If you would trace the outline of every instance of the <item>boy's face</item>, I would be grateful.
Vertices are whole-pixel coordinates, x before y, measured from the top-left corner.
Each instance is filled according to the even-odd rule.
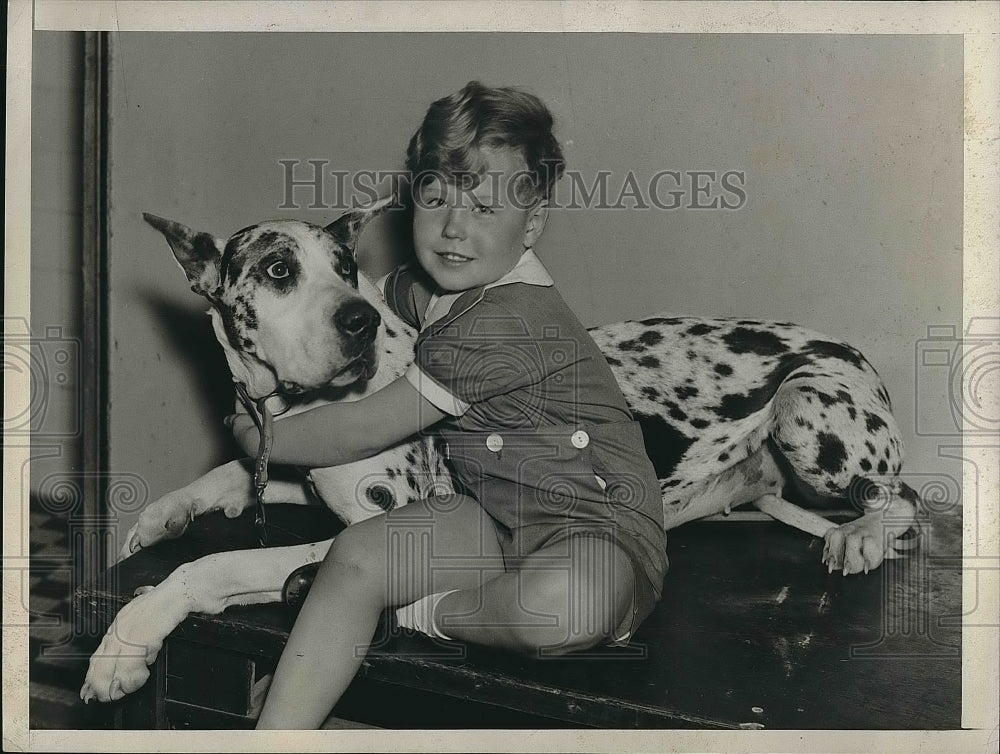
[[[417,260],[439,286],[446,291],[463,291],[494,282],[510,271],[527,248],[533,246],[544,226],[546,209],[536,204],[529,208],[517,200],[512,181],[525,166],[520,154],[510,149],[481,148],[481,155],[487,167],[487,173],[476,188],[462,188],[454,182],[446,182],[437,177],[429,179],[419,188],[415,203],[413,231]]]

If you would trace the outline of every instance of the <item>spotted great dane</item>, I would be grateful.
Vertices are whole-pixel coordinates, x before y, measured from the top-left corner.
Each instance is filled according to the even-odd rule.
[[[666,529],[752,503],[773,516],[825,539],[822,563],[847,575],[869,571],[914,542],[901,536],[919,526],[919,496],[898,478],[903,453],[888,394],[873,367],[852,346],[788,323],[662,315],[592,329],[591,335],[603,351],[644,434],[647,452],[660,478]],[[164,235],[195,292],[207,298],[212,325],[235,381],[244,384],[251,398],[266,398],[277,420],[331,400],[357,400],[401,376],[412,357],[416,333],[387,307],[375,286],[358,269],[354,253],[360,230],[387,201],[345,214],[326,228],[298,221],[269,221],[246,228],[225,240],[149,214],[144,218]],[[182,566],[157,585],[144,588],[119,612],[91,661],[80,695],[85,701],[118,699],[142,686],[166,636],[192,612],[218,613],[231,605],[279,601],[289,573],[323,559],[332,540],[305,545],[217,553]],[[372,458],[340,467],[308,470],[307,484],[348,525],[409,502],[453,490],[445,460],[432,438],[415,438]],[[255,503],[248,464],[234,460],[148,505],[127,535],[121,557],[181,534],[196,516],[220,509],[233,518]],[[790,490],[804,499],[849,501],[862,514],[839,527],[784,500]],[[311,499],[304,485],[275,480],[267,486],[265,502],[306,503]]]

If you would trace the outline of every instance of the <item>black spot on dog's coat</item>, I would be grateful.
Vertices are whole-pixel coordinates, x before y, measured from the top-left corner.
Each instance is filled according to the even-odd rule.
[[[764,379],[762,384],[744,394],[728,394],[722,397],[719,406],[714,408],[715,413],[725,419],[735,420],[744,418],[764,408],[772,399],[781,385],[791,373],[808,362],[808,357],[801,355],[787,355],[780,358],[777,365]],[[810,392],[811,388],[798,388],[804,392]]]
[[[888,466],[885,460],[880,460],[878,464],[877,469],[878,473],[883,474],[888,470]]]
[[[646,398],[650,400],[658,400],[660,396],[659,391],[655,387],[649,386],[643,386],[641,390],[642,395]]]
[[[859,466],[866,472],[872,470],[872,463],[866,458],[862,458],[859,462]]]
[[[824,432],[819,432],[817,438],[819,445],[819,450],[817,456],[817,465],[819,469],[829,474],[836,474],[843,470],[844,464],[847,458],[847,452],[842,440],[835,435]]]
[[[663,336],[661,333],[654,330],[650,330],[641,334],[638,339],[646,346],[654,346],[662,342]]]
[[[685,436],[660,416],[639,414],[634,416],[641,428],[646,452],[653,464],[657,477],[662,479],[670,477],[681,459],[695,441]]]
[[[837,396],[840,400],[840,401],[849,405],[853,406],[854,404],[853,398],[850,393],[845,390],[837,390]]]
[[[232,313],[234,322],[245,330],[256,330],[259,325],[256,309],[251,299],[248,295],[242,294],[236,297]]]
[[[881,429],[887,428],[885,421],[880,417],[867,411],[863,411],[866,422],[866,428],[869,433],[873,433]]]
[[[637,363],[640,367],[647,368],[658,368],[662,362],[656,357],[649,354],[638,359]]]
[[[699,390],[695,387],[687,386],[679,386],[674,388],[675,394],[682,400],[699,395]]]
[[[858,351],[848,346],[842,344],[825,341],[812,340],[807,342],[804,351],[817,356],[830,357],[842,360],[850,364],[860,370],[867,363]]]
[[[676,325],[681,324],[683,320],[676,318],[653,317],[648,319],[638,320],[640,324],[648,326],[661,325]]]
[[[718,329],[717,327],[704,323],[699,323],[687,329],[685,332],[690,335],[695,336],[703,336]]]
[[[880,385],[877,390],[877,394],[880,399],[884,402],[887,407],[891,410],[891,402],[888,394],[884,386]]]
[[[616,358],[611,356],[605,355],[605,359],[607,363],[611,366],[622,366],[622,362]]]
[[[918,494],[910,487],[906,484],[901,482],[899,486],[899,496],[903,499],[911,503],[919,509],[920,507],[921,500]]]
[[[618,350],[625,352],[640,352],[645,350],[647,346],[637,339],[629,339],[619,342],[617,345]]]
[[[822,391],[816,391],[817,396],[825,408],[839,403],[839,399]]]
[[[763,356],[772,356],[787,352],[788,348],[784,341],[773,333],[740,326],[721,337],[731,352],[739,354],[752,353]]]
[[[729,376],[733,374],[733,368],[729,365],[725,363],[717,363],[713,368],[716,373],[722,376]]]
[[[691,426],[695,427],[697,429],[703,429],[711,425],[711,423],[705,419],[695,418],[690,421]]]

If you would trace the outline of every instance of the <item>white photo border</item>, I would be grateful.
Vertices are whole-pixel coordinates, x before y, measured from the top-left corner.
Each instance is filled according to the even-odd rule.
[[[28,318],[30,309],[31,47],[32,30],[317,32],[322,31],[506,31],[704,33],[957,34],[963,35],[965,70],[964,219],[963,234],[964,320],[998,316],[1000,172],[1000,3],[772,2],[380,2],[284,2],[88,0],[10,0],[8,14],[5,221],[5,315]],[[508,751],[796,751],[995,751],[998,740],[998,662],[1000,643],[998,476],[1000,441],[963,442],[965,489],[978,489],[978,496],[966,495],[963,560],[963,731],[740,731],[736,732],[648,731],[520,731],[517,736],[500,739],[486,731],[346,731],[312,733],[43,731],[28,731],[27,618],[21,596],[20,572],[27,567],[28,490],[21,482],[30,449],[4,444],[4,515],[3,744],[5,750],[144,751],[328,751],[332,743],[347,750],[496,751],[500,740]],[[4,370],[5,410],[28,392],[27,375]],[[992,532],[992,538],[975,540],[975,532]],[[985,403],[1000,401],[1000,396],[984,395]],[[968,502],[977,496],[980,504],[972,510]]]

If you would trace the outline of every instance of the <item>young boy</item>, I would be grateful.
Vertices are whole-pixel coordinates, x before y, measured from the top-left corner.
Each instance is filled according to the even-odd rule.
[[[383,281],[387,302],[420,330],[413,364],[402,378],[364,400],[321,407],[276,423],[271,462],[327,467],[367,457],[415,433],[432,428],[443,436],[459,493],[425,500],[351,526],[337,537],[318,572],[283,653],[258,724],[260,728],[317,728],[356,674],[383,610],[397,608],[398,623],[435,636],[528,652],[562,653],[627,639],[659,599],[666,561],[660,490],[638,428],[601,353],[559,295],[533,250],[545,227],[548,200],[564,165],[549,111],[536,97],[511,89],[491,89],[472,81],[460,91],[433,103],[409,145],[406,164],[413,177],[416,267],[396,270]],[[245,451],[254,453],[258,437],[248,417],[232,427]]]

